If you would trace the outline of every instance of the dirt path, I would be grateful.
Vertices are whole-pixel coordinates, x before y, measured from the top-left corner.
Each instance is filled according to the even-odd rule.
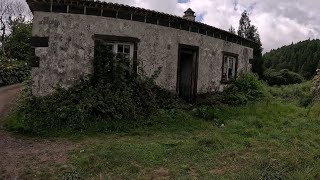
[[[15,102],[20,91],[21,91],[22,85],[20,84],[15,84],[17,85],[13,85],[0,88],[0,120],[7,114],[12,106]],[[1,121],[0,123],[1,125]]]
[[[21,89],[21,84],[9,86],[0,88],[0,179],[40,179],[39,174],[48,173],[55,171],[60,168],[66,166],[68,163],[68,153],[76,147],[66,140],[57,139],[49,140],[21,137],[8,132],[1,126],[3,118],[7,115],[14,104]]]

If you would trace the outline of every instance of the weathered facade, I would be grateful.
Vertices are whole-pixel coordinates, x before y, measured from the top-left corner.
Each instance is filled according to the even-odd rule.
[[[143,9],[116,4],[92,2],[73,0],[27,0],[34,15],[32,36],[33,35],[32,43],[35,49],[32,72],[33,88],[33,94],[39,96],[51,94],[57,86],[67,88],[71,86],[82,76],[93,73],[93,64],[95,40],[102,39],[110,43],[110,48],[119,53],[127,53],[134,65],[144,70],[147,75],[151,75],[161,67],[161,73],[156,81],[159,86],[186,96],[221,90],[230,79],[236,77],[239,73],[250,70],[251,66],[250,61],[253,57],[253,42],[230,33],[192,20],[189,13],[188,19]]]

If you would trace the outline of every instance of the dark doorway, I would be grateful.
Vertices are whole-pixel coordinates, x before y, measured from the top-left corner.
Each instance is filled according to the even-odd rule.
[[[199,48],[194,46],[182,45],[180,45],[179,48],[178,72],[177,91],[180,97],[188,101],[192,101],[194,98],[197,92],[197,78],[198,54]]]

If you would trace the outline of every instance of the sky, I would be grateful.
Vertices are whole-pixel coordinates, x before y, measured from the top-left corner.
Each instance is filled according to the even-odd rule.
[[[320,0],[103,0],[105,1],[118,3],[145,8],[175,15],[182,16],[184,11],[188,8],[192,8],[196,12],[197,20],[221,29],[227,30],[232,26],[238,29],[239,20],[242,12],[246,9],[250,15],[251,23],[257,27],[260,35],[263,46],[265,52],[278,48],[285,45],[308,39],[320,39],[320,13],[318,13],[320,6]]]

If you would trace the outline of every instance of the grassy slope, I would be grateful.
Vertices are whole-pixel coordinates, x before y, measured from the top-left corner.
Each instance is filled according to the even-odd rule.
[[[320,135],[319,106],[311,110],[299,107],[293,103],[284,103],[276,100],[268,102],[261,102],[257,104],[237,107],[221,107],[213,109],[217,118],[225,123],[224,127],[214,125],[214,123],[195,118],[186,112],[161,112],[152,119],[158,122],[145,129],[136,129],[126,134],[113,134],[87,138],[82,143],[81,150],[74,152],[72,160],[75,169],[66,176],[78,176],[96,179],[148,179],[157,178],[192,179],[196,178],[205,179],[296,179],[315,179],[320,178]]]
[[[266,100],[248,105],[232,107],[228,106],[206,107],[197,107],[203,111],[210,113],[204,119],[196,115],[198,111],[194,111],[192,107],[167,111],[160,111],[143,124],[121,133],[111,132],[104,134],[86,136],[75,140],[77,144],[80,144],[76,150],[70,154],[70,163],[73,168],[63,167],[53,174],[45,169],[40,172],[29,172],[45,179],[68,179],[80,177],[84,179],[223,179],[320,179],[320,104],[316,104],[311,108],[304,108],[300,105],[307,96],[310,83],[274,88],[268,88],[272,96]]]

